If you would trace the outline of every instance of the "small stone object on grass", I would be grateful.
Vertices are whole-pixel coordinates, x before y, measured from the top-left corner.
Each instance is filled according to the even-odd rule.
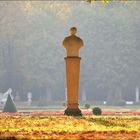
[[[86,103],[85,106],[86,109],[89,109],[90,108],[90,104]]]
[[[102,114],[102,110],[98,107],[94,107],[92,111],[94,115],[101,115]]]

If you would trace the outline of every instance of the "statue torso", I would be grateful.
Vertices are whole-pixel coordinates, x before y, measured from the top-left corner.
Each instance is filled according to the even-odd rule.
[[[67,52],[67,56],[78,56],[79,54],[79,49],[83,46],[83,42],[81,38],[80,38],[75,35],[71,35],[71,36],[66,37],[63,42],[63,46],[66,48]]]

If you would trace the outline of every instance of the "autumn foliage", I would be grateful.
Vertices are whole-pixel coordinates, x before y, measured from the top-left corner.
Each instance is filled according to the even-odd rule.
[[[48,115],[42,116],[36,115],[38,116],[32,115],[2,115],[1,113],[0,120],[0,139],[9,138],[20,139],[24,138],[29,139],[87,139],[85,140],[92,139],[116,139],[138,139],[140,136],[140,117],[138,116],[104,116],[100,117],[94,116],[74,117],[57,115],[49,116]]]

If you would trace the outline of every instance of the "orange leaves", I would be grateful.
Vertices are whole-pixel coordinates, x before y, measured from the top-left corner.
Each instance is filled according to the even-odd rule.
[[[101,117],[93,116],[78,117],[62,116],[35,116],[27,115],[29,116],[23,115],[19,116],[19,115],[15,116],[9,115],[1,115],[0,118],[0,139],[5,137],[16,137],[17,139],[21,138],[34,139],[65,139],[69,138],[78,139],[94,139],[98,138],[102,139],[113,138],[121,139],[126,138],[135,138],[140,137],[140,117],[132,116],[116,116],[112,117],[108,116],[99,116]]]

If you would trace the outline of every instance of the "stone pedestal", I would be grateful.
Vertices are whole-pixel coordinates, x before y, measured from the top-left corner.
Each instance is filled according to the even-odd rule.
[[[71,36],[66,37],[63,42],[63,45],[66,49],[67,53],[67,57],[65,57],[66,67],[66,77],[67,95],[67,107],[65,111],[65,115],[69,115],[80,116],[82,115],[81,111],[78,107],[78,102],[79,86],[80,68],[80,59],[82,59],[78,56],[79,54],[79,50],[83,45],[83,41],[78,37],[75,34],[77,30],[74,26],[73,28],[70,29],[71,33]]]
[[[67,57],[65,58],[66,64],[66,76],[67,82],[66,80],[67,90],[67,109],[65,110],[65,114],[68,115],[70,114],[81,115],[81,112],[79,108],[78,107],[78,101],[79,85],[79,80],[80,64],[80,59],[82,58],[78,57]]]

